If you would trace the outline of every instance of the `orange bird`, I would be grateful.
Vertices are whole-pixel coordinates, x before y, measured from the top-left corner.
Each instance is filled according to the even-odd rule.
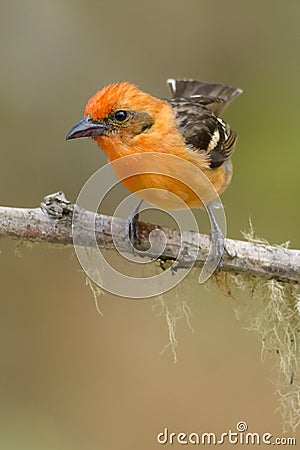
[[[107,155],[116,173],[127,188],[149,202],[165,209],[175,209],[182,208],[182,201],[190,208],[205,206],[211,219],[213,252],[220,261],[224,248],[224,238],[213,214],[211,203],[230,183],[232,175],[232,164],[231,159],[237,136],[223,120],[219,118],[220,114],[232,100],[242,93],[241,89],[219,84],[213,84],[187,79],[179,80],[169,79],[168,83],[171,90],[172,98],[164,100],[158,99],[140,90],[134,85],[128,82],[113,83],[105,87],[94,95],[87,103],[83,119],[75,125],[67,135],[66,140],[83,137],[92,137]],[[197,194],[187,181],[191,180],[195,182],[195,168],[203,175],[197,178]],[[121,164],[113,164],[119,159],[129,155],[137,155],[132,159],[123,158]],[[132,175],[132,166],[136,166]]]

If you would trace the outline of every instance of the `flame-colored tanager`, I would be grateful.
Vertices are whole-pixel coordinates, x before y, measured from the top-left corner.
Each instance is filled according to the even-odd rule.
[[[113,83],[105,87],[94,95],[88,102],[85,109],[84,118],[73,127],[66,137],[67,140],[82,137],[92,137],[106,154],[111,162],[129,154],[152,153],[173,155],[179,157],[177,167],[161,167],[161,175],[151,173],[151,157],[148,161],[148,165],[141,166],[141,175],[131,176],[122,180],[125,186],[134,193],[142,189],[157,188],[174,193],[191,208],[201,207],[204,203],[211,219],[213,244],[216,257],[221,257],[224,247],[224,239],[212,211],[210,204],[214,196],[223,192],[231,181],[232,173],[231,155],[234,149],[237,136],[223,120],[219,118],[220,114],[232,100],[242,93],[241,89],[219,84],[213,84],[187,79],[179,80],[168,79],[172,97],[164,100],[158,99],[140,90],[134,85],[128,82]],[[203,185],[200,197],[184,183],[176,179],[176,175],[184,165],[179,162],[183,160],[189,162],[201,170],[215,188],[214,194]],[[174,209],[178,206],[168,196],[164,197],[160,192],[149,197],[140,192],[140,196],[165,209]],[[173,170],[174,178],[166,175]]]

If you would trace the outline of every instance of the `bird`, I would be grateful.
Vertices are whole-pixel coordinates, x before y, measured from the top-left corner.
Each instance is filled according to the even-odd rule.
[[[67,133],[66,140],[85,137],[91,137],[106,154],[117,175],[129,190],[142,198],[130,218],[131,224],[142,199],[165,210],[182,209],[182,201],[189,208],[205,207],[211,220],[211,234],[213,255],[220,263],[225,247],[224,237],[213,212],[213,202],[216,197],[223,193],[230,183],[232,176],[232,156],[238,136],[224,120],[219,117],[224,110],[236,97],[242,93],[242,89],[221,84],[204,82],[191,79],[171,79],[166,80],[171,92],[171,98],[159,99],[139,89],[136,85],[126,81],[112,83],[104,87],[87,101],[83,118]],[[190,180],[197,184],[197,193],[185,180]],[[195,168],[200,176],[195,176]],[[127,157],[133,156],[133,162]]]

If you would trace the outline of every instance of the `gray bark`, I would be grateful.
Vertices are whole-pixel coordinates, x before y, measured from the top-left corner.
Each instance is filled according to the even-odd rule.
[[[81,246],[93,246],[94,238],[94,223],[97,244],[101,247],[114,250],[114,245],[111,232],[112,217],[96,214],[96,218],[93,212],[81,209],[67,200],[62,192],[46,196],[40,207],[31,209],[6,207],[0,207],[0,237],[17,239],[22,241],[43,242],[65,245],[72,245],[72,227],[73,213],[80,224],[79,241]],[[239,274],[245,274],[267,279],[273,278],[283,281],[300,283],[300,251],[286,248],[236,240],[226,239],[226,247],[234,257],[230,257],[224,251],[221,270]],[[149,244],[148,236],[150,232],[156,229],[162,230],[167,239],[165,249],[161,256],[162,261],[175,261],[181,244],[181,237],[179,232],[167,228],[139,222],[139,239],[135,241],[138,250],[147,251]],[[210,236],[189,232],[184,232],[184,250],[178,259],[181,265],[185,265],[190,258],[197,253],[195,265],[202,266],[207,256],[210,245]],[[113,218],[117,233],[119,248],[126,251],[126,224],[124,220]],[[158,239],[162,239],[161,233],[157,235]]]

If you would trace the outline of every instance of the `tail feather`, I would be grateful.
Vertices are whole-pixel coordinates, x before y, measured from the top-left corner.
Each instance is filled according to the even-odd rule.
[[[173,98],[192,98],[196,99],[205,97],[211,99],[211,103],[208,105],[215,114],[221,113],[229,104],[232,101],[243,92],[240,88],[236,88],[220,84],[209,83],[188,79],[174,80],[176,79],[168,79],[167,82],[170,88]]]

